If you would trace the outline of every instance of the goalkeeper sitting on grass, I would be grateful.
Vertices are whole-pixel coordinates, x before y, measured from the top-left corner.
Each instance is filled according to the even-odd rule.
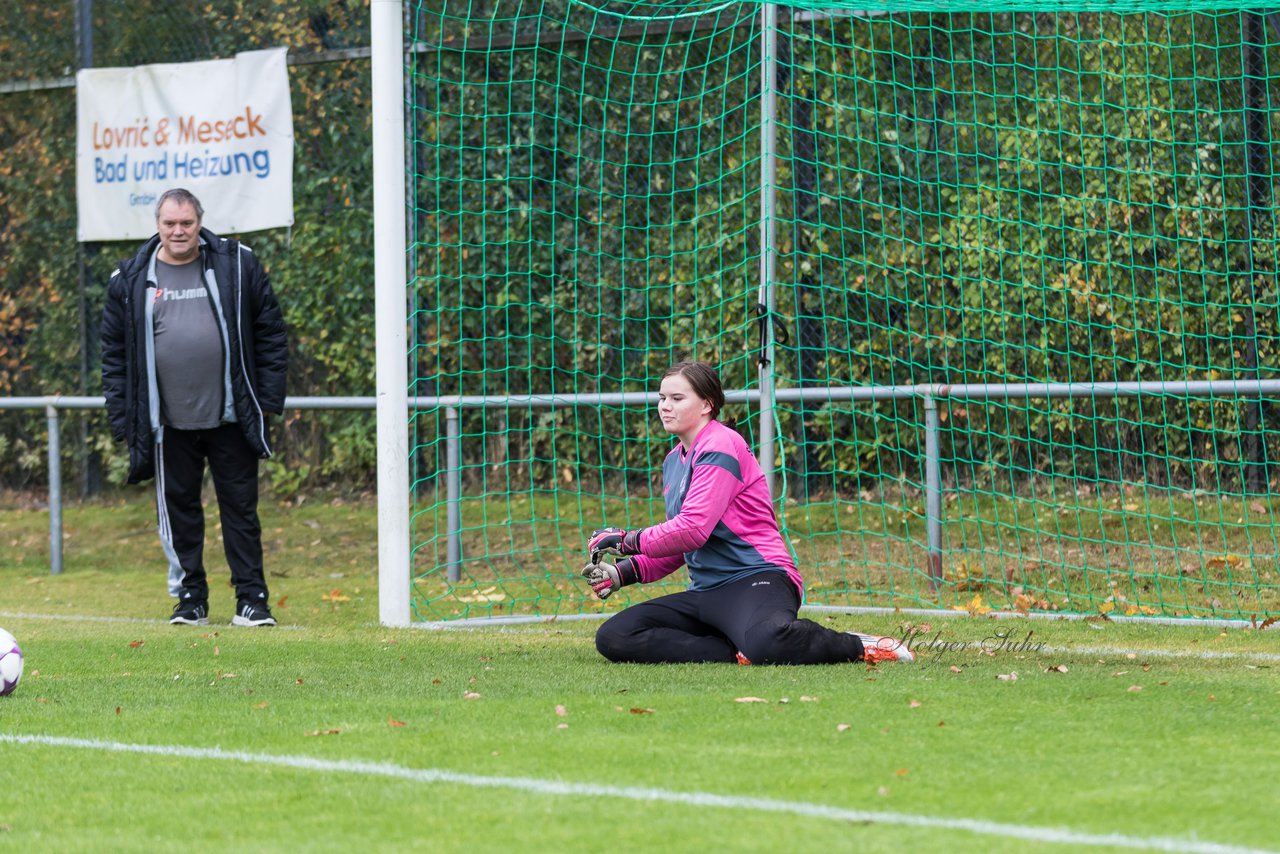
[[[661,381],[658,410],[664,429],[680,440],[664,460],[663,477],[667,522],[640,530],[606,528],[593,532],[587,546],[592,561],[581,572],[602,600],[626,585],[656,581],[687,564],[691,581],[688,590],[639,603],[616,614],[599,628],[595,641],[601,654],[612,661],[648,663],[718,662],[750,664],[817,664],[859,661],[913,661],[910,650],[894,638],[838,632],[797,616],[804,586],[775,518],[771,498],[762,470],[738,432],[716,420],[725,398],[716,370],[703,363],[683,362],[669,368]],[[615,563],[604,562],[605,555],[618,557]]]

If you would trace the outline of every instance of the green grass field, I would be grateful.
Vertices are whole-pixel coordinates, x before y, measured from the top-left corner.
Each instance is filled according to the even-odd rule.
[[[377,625],[375,510],[368,504],[309,502],[300,507],[263,506],[277,630],[228,627],[233,599],[216,545],[207,556],[216,582],[209,628],[172,627],[148,499],[67,508],[68,564],[60,577],[47,574],[47,516],[35,510],[0,509],[0,624],[23,642],[28,671],[17,691],[0,703],[0,850],[145,851],[176,849],[513,851],[709,851],[1115,850],[1216,851],[1277,849],[1280,639],[1277,629],[974,617],[811,615],[840,628],[915,634],[918,665],[796,668],[610,665],[593,651],[594,620],[452,630],[388,629]]]

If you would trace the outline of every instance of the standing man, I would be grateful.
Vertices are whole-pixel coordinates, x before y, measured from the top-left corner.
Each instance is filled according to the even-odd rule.
[[[204,512],[201,495],[206,460],[212,476],[220,512],[226,555],[237,596],[234,626],[274,626],[264,574],[258,503],[258,459],[270,457],[266,415],[283,411],[288,346],[282,314],[263,268],[248,247],[202,228],[203,209],[198,199],[186,189],[171,189],[162,194],[156,206],[157,233],[111,275],[102,320],[102,377],[113,438],[126,441],[129,456],[128,483],[156,478],[159,536],[169,563],[169,593],[177,598],[170,624],[208,625],[208,584],[203,560]]]

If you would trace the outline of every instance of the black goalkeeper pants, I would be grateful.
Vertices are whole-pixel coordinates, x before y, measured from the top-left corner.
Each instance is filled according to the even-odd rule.
[[[660,663],[736,662],[739,651],[753,664],[828,664],[863,660],[863,647],[857,636],[835,631],[798,616],[799,594],[791,580],[782,572],[763,572],[710,590],[678,592],[634,605],[609,618],[597,631],[596,644],[600,653],[614,662]]]
[[[225,555],[238,600],[264,602],[269,594],[264,576],[260,521],[258,514],[259,485],[258,480],[259,459],[237,424],[224,424],[215,428],[199,430],[180,430],[165,426],[157,451],[157,500],[161,541],[170,563],[169,594],[186,600],[207,601],[209,590],[203,555],[205,540],[205,517],[201,495],[206,461],[212,477],[219,509]]]

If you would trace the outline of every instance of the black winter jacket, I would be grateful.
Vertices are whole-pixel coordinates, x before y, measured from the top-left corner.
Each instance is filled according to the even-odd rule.
[[[271,456],[265,413],[279,414],[284,406],[287,362],[287,338],[281,311],[262,266],[249,249],[233,239],[220,238],[208,229],[201,229],[201,263],[205,271],[214,271],[228,339],[222,343],[230,352],[231,382],[235,414],[247,440],[262,459]],[[154,380],[147,375],[145,301],[152,258],[159,248],[158,234],[147,241],[133,258],[122,262],[109,281],[101,328],[103,389],[113,438],[126,441],[129,455],[128,483],[137,483],[155,476],[155,436],[149,399]]]

